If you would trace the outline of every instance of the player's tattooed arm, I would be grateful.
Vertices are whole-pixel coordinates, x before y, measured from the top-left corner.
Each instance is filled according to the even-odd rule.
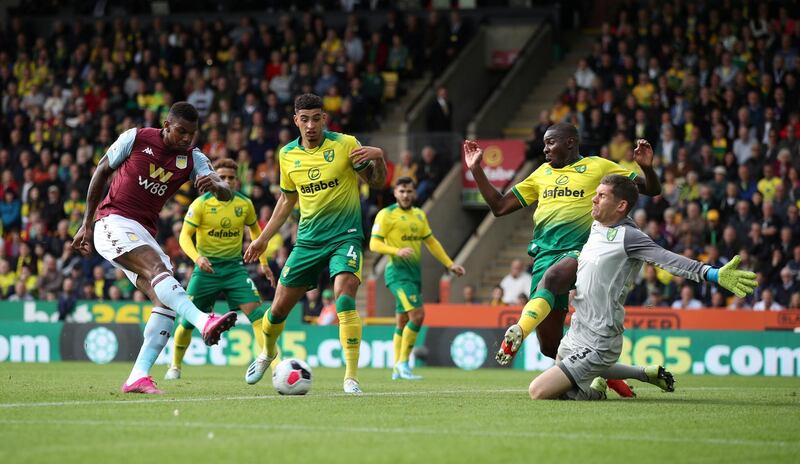
[[[519,209],[523,206],[511,189],[504,194],[499,191],[491,184],[481,166],[483,151],[475,141],[469,140],[465,140],[463,147],[464,154],[467,167],[471,172],[482,196],[490,208],[495,217],[503,216],[511,213]]]
[[[377,147],[361,146],[356,149],[350,154],[350,158],[354,166],[359,166],[368,161],[367,166],[360,170],[359,174],[364,181],[372,188],[379,189],[385,185],[387,174],[387,169],[385,164],[383,150]]]
[[[107,156],[103,156],[95,170],[90,181],[87,194],[87,203],[82,225],[74,237],[72,247],[85,255],[91,254],[92,250],[94,217],[98,206],[102,198],[105,187],[114,170],[110,165]]]
[[[211,173],[205,176],[198,177],[195,182],[195,186],[201,194],[205,193],[210,191],[218,200],[224,201],[228,201],[233,198],[233,193],[228,184],[221,179],[217,173],[212,171]]]
[[[643,139],[639,139],[634,150],[634,158],[636,162],[640,167],[645,175],[644,178],[636,177],[635,181],[640,193],[650,196],[655,196],[660,194],[662,189],[658,176],[653,167],[653,150],[649,142]]]

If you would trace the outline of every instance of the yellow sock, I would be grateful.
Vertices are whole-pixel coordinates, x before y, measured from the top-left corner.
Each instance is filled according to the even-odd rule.
[[[420,327],[410,321],[409,321],[404,328],[402,336],[402,348],[399,362],[408,362],[412,350],[418,335]]]
[[[342,346],[346,367],[344,379],[351,378],[357,381],[357,376],[358,364],[362,334],[362,320],[355,309],[338,312],[339,322],[339,335]]]
[[[262,353],[263,353],[271,357],[278,354],[277,341],[285,326],[285,318],[278,318],[273,315],[270,309],[262,319],[262,330],[264,338],[264,341]]]
[[[187,349],[191,342],[193,329],[184,327],[183,324],[179,324],[175,331],[174,340],[174,346],[172,367],[181,368],[183,358]]]
[[[554,305],[554,298],[551,292],[545,289],[535,291],[532,299],[527,302],[522,311],[518,323],[522,330],[524,338],[526,337],[545,319],[552,309]]]
[[[393,352],[394,354],[393,365],[398,363],[401,355],[403,334],[403,329],[395,327],[395,332],[393,336]]]
[[[263,331],[262,332],[263,322],[261,321],[256,321],[252,328],[257,347],[259,352],[263,352],[265,345],[265,335]]]

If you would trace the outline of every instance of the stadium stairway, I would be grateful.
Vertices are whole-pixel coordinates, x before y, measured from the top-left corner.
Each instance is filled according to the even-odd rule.
[[[503,129],[503,133],[506,138],[526,138],[533,132],[533,128],[538,124],[539,113],[543,110],[550,109],[553,105],[555,96],[559,96],[565,87],[568,78],[574,74],[578,61],[589,54],[594,40],[594,36],[582,33],[570,41],[569,51],[560,62],[551,67],[547,73],[524,99],[522,103]]]
[[[511,261],[516,258],[522,259],[526,267],[532,263],[532,259],[527,254],[527,247],[532,237],[532,216],[529,211],[515,213],[514,224],[510,224],[514,232],[497,251],[495,260],[487,266],[481,275],[481,279],[477,284],[477,296],[480,301],[488,303],[491,299],[491,292],[494,286],[498,284],[509,271]],[[460,301],[459,296],[455,296],[456,301]]]

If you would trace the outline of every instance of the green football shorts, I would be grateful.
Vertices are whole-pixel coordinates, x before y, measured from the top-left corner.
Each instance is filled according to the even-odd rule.
[[[327,264],[329,268],[329,275],[333,277],[342,272],[348,272],[353,274],[361,281],[362,259],[362,240],[358,238],[314,247],[297,243],[290,254],[281,272],[280,281],[285,287],[305,287],[312,288],[316,287],[319,275]]]
[[[538,248],[534,251],[529,253],[534,259],[530,292],[530,297],[532,297],[536,290],[540,281],[543,277],[548,268],[549,268],[565,258],[571,258],[577,260],[581,250],[545,250]],[[569,294],[562,294],[560,295],[555,295],[555,307],[552,309],[563,310],[567,310],[569,305]]]
[[[206,313],[211,312],[220,291],[224,294],[230,309],[234,310],[247,303],[258,303],[262,300],[255,285],[243,264],[239,261],[211,262],[214,273],[206,273],[196,265],[187,288],[187,293],[197,308]]]
[[[421,290],[421,285],[419,282],[403,281],[399,281],[388,285],[389,289],[394,296],[396,303],[396,313],[404,313],[416,309],[421,308],[423,305]]]

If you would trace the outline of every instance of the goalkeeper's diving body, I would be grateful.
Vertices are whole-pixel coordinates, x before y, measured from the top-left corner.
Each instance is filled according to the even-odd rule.
[[[606,379],[636,378],[659,386],[665,390],[672,391],[672,376],[658,366],[639,367],[617,364],[623,342],[624,302],[632,282],[645,262],[656,265],[673,274],[699,282],[704,280],[715,283],[741,297],[753,292],[757,285],[754,273],[738,270],[740,259],[738,255],[722,268],[716,268],[668,251],[653,242],[627,215],[639,199],[636,185],[630,178],[612,174],[602,180],[592,201],[592,222],[589,238],[579,254],[575,296],[573,303],[575,310],[568,332],[560,343],[555,365],[534,379],[529,386],[529,393],[532,399],[600,400],[606,397]]]

